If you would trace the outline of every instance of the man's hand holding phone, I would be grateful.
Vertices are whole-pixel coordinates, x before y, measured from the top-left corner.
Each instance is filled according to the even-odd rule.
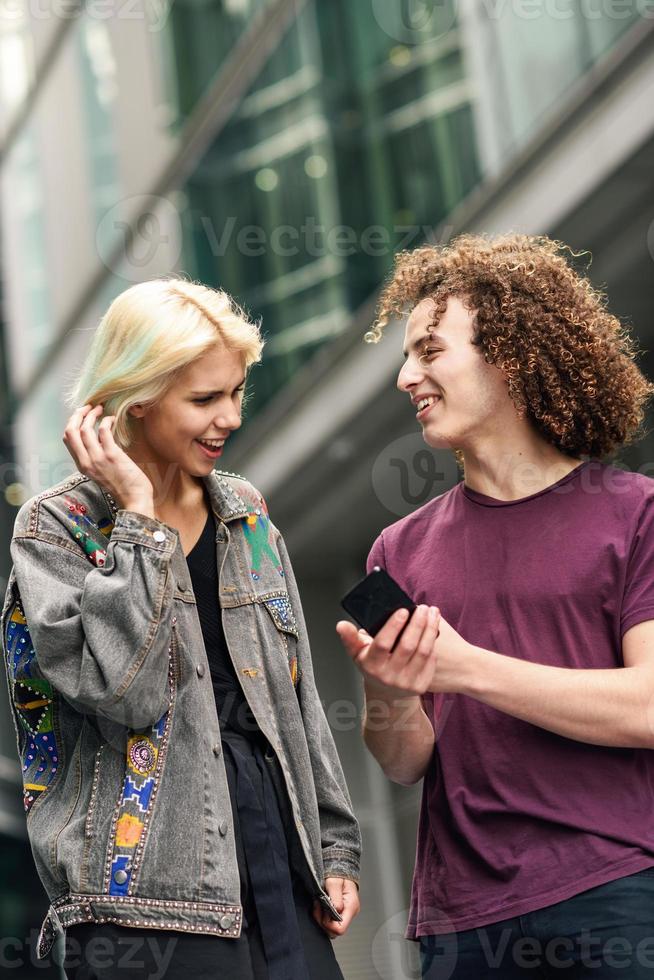
[[[440,612],[437,607],[420,605],[411,613],[405,607],[394,612],[373,638],[365,631],[346,621],[338,621],[336,629],[347,652],[363,675],[368,693],[389,698],[408,698],[425,693],[430,688],[436,664],[436,644],[440,623]]]

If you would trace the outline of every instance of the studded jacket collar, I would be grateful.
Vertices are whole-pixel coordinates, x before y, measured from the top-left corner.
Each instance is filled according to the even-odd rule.
[[[51,904],[39,937],[39,957],[46,956],[59,929],[82,922],[109,922],[236,937],[241,929],[240,884],[217,714],[204,643],[188,570],[177,530],[158,520],[116,507],[108,491],[78,472],[69,479],[28,500],[18,511],[11,545],[12,567],[2,614],[4,658],[23,777],[27,830],[38,871]],[[326,874],[358,879],[360,836],[332,737],[315,686],[307,634],[297,588],[283,538],[271,522],[262,495],[240,476],[213,471],[204,481],[217,522],[216,547],[223,625],[229,651],[252,713],[273,748],[297,830],[298,852],[308,886],[334,917],[339,917],[323,887]]]

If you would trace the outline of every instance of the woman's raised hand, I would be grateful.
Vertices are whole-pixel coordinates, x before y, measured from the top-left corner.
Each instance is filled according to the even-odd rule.
[[[86,404],[71,415],[64,431],[63,440],[79,471],[109,490],[119,507],[153,514],[154,489],[152,484],[143,471],[115,441],[111,429],[115,416],[106,416],[101,420],[96,435],[95,424],[102,413],[103,406]]]

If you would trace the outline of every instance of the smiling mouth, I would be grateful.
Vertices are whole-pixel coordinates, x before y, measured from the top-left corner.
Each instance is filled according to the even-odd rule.
[[[195,440],[206,455],[212,458],[216,458],[223,453],[224,442],[208,443],[200,439]]]
[[[417,404],[418,410],[416,414],[416,419],[422,420],[429,412],[433,406],[441,401],[441,396],[430,396],[420,400]]]

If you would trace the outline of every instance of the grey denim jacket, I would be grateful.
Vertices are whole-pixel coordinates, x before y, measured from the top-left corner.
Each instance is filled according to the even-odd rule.
[[[189,572],[177,530],[157,520],[116,507],[110,493],[80,472],[28,500],[18,511],[11,546],[12,567],[2,614],[4,656],[23,778],[27,829],[37,869],[51,904],[39,936],[38,957],[46,957],[60,929],[79,923],[113,923],[233,937],[240,936],[242,912],[231,808],[212,682]],[[340,918],[323,887],[325,875],[359,879],[360,835],[332,736],[316,689],[299,594],[282,536],[269,519],[264,499],[252,485],[238,476],[214,471],[203,479],[217,520],[216,549],[223,624],[229,651],[252,713],[273,748],[298,832],[300,859],[309,888],[335,918]]]

